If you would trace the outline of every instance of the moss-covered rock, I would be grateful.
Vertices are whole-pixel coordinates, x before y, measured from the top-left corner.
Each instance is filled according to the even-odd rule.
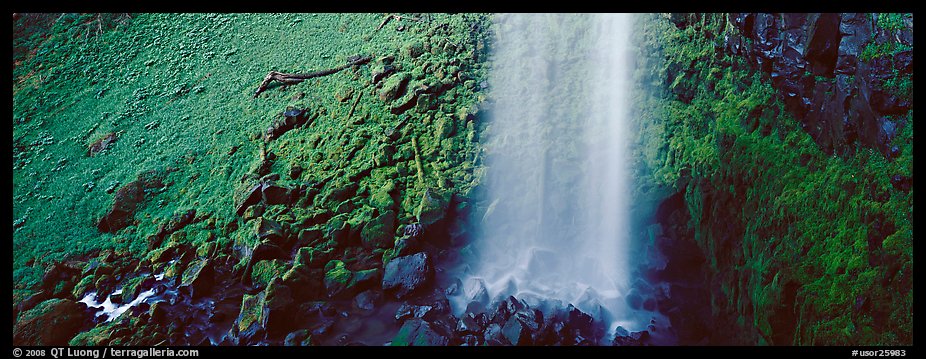
[[[426,227],[443,219],[446,214],[449,204],[449,202],[445,195],[433,189],[430,188],[425,190],[415,213],[418,220],[421,225]]]
[[[328,263],[330,255],[332,251],[330,250],[325,251],[319,248],[313,247],[303,247],[298,250],[295,257],[294,262],[297,265],[304,265],[310,268],[323,268]]]
[[[252,268],[251,276],[252,282],[254,285],[262,288],[267,286],[274,279],[283,276],[290,266],[283,260],[279,259],[274,259],[272,260],[262,260],[255,263]]]
[[[80,333],[73,337],[68,343],[68,345],[75,346],[102,346],[109,345],[113,330],[112,326],[102,325],[85,332]]]
[[[443,346],[447,345],[449,341],[447,337],[441,334],[434,329],[431,324],[419,318],[413,318],[405,322],[391,342],[391,346]]]
[[[337,243],[340,246],[349,246],[350,232],[351,227],[348,222],[350,218],[348,213],[335,216],[328,221],[325,226],[325,237],[330,239]]]
[[[88,275],[80,279],[80,280],[74,287],[71,292],[74,298],[81,298],[87,293],[94,289],[94,283],[95,277],[92,275]]]
[[[396,216],[395,212],[391,210],[387,210],[364,225],[361,234],[362,243],[364,247],[369,249],[378,248],[387,248],[391,246],[393,242],[393,238],[396,227]]]
[[[348,270],[343,262],[339,260],[333,260],[326,264],[325,269],[324,283],[328,297],[336,297],[347,289],[353,274],[350,270]]]
[[[239,338],[246,339],[251,337],[258,332],[262,324],[261,318],[262,312],[262,304],[266,293],[262,291],[255,295],[245,294],[242,298],[242,302],[240,311],[235,323]]]
[[[379,92],[379,96],[380,100],[388,102],[400,97],[404,94],[409,81],[412,77],[407,73],[403,72],[390,76],[383,84],[382,88]]]
[[[13,331],[13,345],[42,345],[46,346],[57,345],[66,345],[78,333],[91,325],[92,317],[86,309],[86,305],[66,299],[51,299],[39,304],[34,308],[24,312],[14,326]]]
[[[396,203],[393,194],[396,188],[394,181],[388,181],[377,189],[370,198],[370,205],[378,210],[383,211],[394,208]]]
[[[191,263],[183,273],[180,283],[180,287],[186,286],[192,288],[192,295],[194,299],[199,298],[211,292],[213,286],[216,280],[215,276],[214,265],[211,259],[200,259]]]
[[[292,289],[292,295],[295,300],[300,301],[319,299],[324,297],[325,293],[325,289],[323,280],[324,272],[319,268],[311,268],[304,264],[296,262],[283,276],[282,279],[283,283]]]

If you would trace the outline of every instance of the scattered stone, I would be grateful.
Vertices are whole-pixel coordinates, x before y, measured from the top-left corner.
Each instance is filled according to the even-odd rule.
[[[433,308],[432,306],[424,305],[414,305],[406,303],[403,303],[396,312],[395,317],[396,320],[401,321],[412,318],[424,318]]]
[[[360,293],[354,298],[353,303],[354,307],[360,310],[365,311],[371,311],[375,309],[376,303],[380,301],[382,296],[380,292],[374,289],[370,289]]]
[[[419,289],[428,286],[433,277],[434,271],[427,253],[421,252],[413,255],[396,258],[390,261],[385,268],[385,272],[382,283],[384,291],[390,292],[400,299]]]
[[[301,329],[289,333],[284,340],[284,346],[309,346],[313,345],[312,340],[310,333],[307,329]]]

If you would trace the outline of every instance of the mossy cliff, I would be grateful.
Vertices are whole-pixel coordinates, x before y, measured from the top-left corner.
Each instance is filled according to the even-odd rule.
[[[264,288],[280,276],[292,279],[284,284],[314,283],[315,291],[298,296],[326,298],[322,284],[327,261],[342,260],[340,269],[364,285],[374,280],[384,264],[383,253],[393,247],[408,225],[421,221],[436,228],[443,217],[467,206],[464,199],[479,181],[478,113],[484,79],[489,17],[483,14],[419,14],[390,18],[383,14],[65,14],[49,15],[16,14],[13,101],[14,315],[22,314],[50,297],[76,301],[89,292],[109,293],[140,277],[163,273],[166,279],[192,283],[205,258],[222,268],[230,258],[235,274],[246,273],[248,283]],[[296,84],[273,84],[255,99],[254,92],[268,71],[302,73],[342,66],[358,55],[372,57],[368,63]],[[55,264],[69,260],[75,264],[66,270]],[[301,263],[292,264],[296,252]]]
[[[684,224],[666,229],[674,241],[694,243],[703,257],[704,284],[709,305],[706,343],[801,345],[912,344],[913,308],[912,69],[903,65],[912,25],[911,15],[879,14],[861,16],[736,14],[676,14],[643,16],[638,24],[637,125],[641,131],[638,168],[643,177],[677,192]],[[846,108],[826,109],[834,96],[844,93]],[[805,64],[809,73],[790,74],[791,66]],[[786,41],[784,56],[771,46]],[[854,39],[844,33],[853,31],[868,37]],[[789,89],[796,78],[801,89]],[[858,136],[844,135],[855,130]]]

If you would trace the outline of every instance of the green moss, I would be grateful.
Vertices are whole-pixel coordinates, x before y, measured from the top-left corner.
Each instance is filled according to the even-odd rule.
[[[485,76],[481,64],[472,62],[473,57],[485,58],[484,34],[471,33],[474,23],[488,29],[488,17],[483,14],[430,14],[431,21],[448,25],[435,30],[426,26],[432,22],[403,22],[409,31],[394,31],[395,20],[382,31],[371,33],[382,20],[381,14],[198,14],[93,14],[37,15],[53,26],[39,29],[23,23],[30,14],[15,22],[13,88],[14,185],[14,298],[18,298],[41,278],[41,268],[70,255],[81,255],[100,248],[120,248],[141,255],[148,252],[145,238],[181,208],[196,208],[198,213],[224,224],[237,219],[233,194],[259,152],[260,141],[250,135],[262,133],[287,105],[304,105],[319,115],[308,127],[294,129],[267,146],[279,158],[270,170],[280,172],[297,163],[307,170],[300,176],[307,181],[355,182],[351,177],[369,168],[374,149],[368,136],[396,126],[400,118],[389,112],[390,105],[374,95],[361,96],[351,121],[341,121],[353,104],[353,99],[341,102],[333,95],[341,89],[368,88],[371,66],[363,66],[292,86],[276,87],[253,99],[253,90],[267,71],[302,72],[338,66],[355,54],[393,55],[398,72],[385,80],[395,82],[417,70],[426,82],[433,79],[421,67],[425,62],[442,66],[452,63],[477,83]],[[164,189],[152,193],[148,203],[136,213],[137,224],[117,234],[99,234],[94,223],[110,208],[113,194],[105,191],[112,183],[129,183],[141,170],[171,168]],[[476,91],[454,83],[453,96],[435,95],[434,111],[450,112],[457,103],[474,104]],[[88,142],[114,131],[119,138],[97,156],[86,156]],[[217,236],[219,240],[249,247],[253,238],[237,230]],[[276,39],[254,47],[254,39],[269,37]],[[183,239],[184,243],[203,240],[197,236]],[[381,172],[396,173],[390,165]],[[357,149],[348,160],[346,151]]]
[[[257,327],[261,325],[261,319],[262,311],[261,304],[265,296],[265,292],[261,292],[255,295],[244,294],[238,318],[236,321],[238,332],[241,333],[252,331]]]
[[[693,26],[681,29],[654,15],[640,22],[639,68],[648,70],[636,73],[635,123],[642,134],[634,156],[644,159],[646,181],[678,190],[683,189],[691,218],[689,226],[719,288],[711,297],[715,316],[732,318],[743,327],[733,330],[728,340],[742,343],[842,345],[853,344],[894,345],[912,342],[912,321],[907,318],[912,309],[912,292],[905,282],[913,272],[904,272],[912,262],[912,191],[900,192],[889,183],[892,175],[910,173],[913,158],[905,155],[912,147],[912,133],[899,132],[895,142],[902,154],[891,162],[877,151],[866,149],[839,158],[825,154],[786,110],[767,79],[754,72],[741,58],[717,54],[705,32],[726,26],[722,20],[699,29]],[[870,253],[879,258],[889,252],[896,273],[881,265],[869,266],[868,238],[874,218],[882,216],[897,228],[884,241],[889,246]],[[891,324],[874,328],[871,313],[854,308],[857,301],[865,299],[886,312]],[[886,43],[866,48],[862,61],[907,50],[900,44]],[[888,83],[904,96],[912,92],[912,78],[896,77]],[[675,89],[667,92],[647,91],[654,82]],[[894,279],[885,285],[878,280],[890,274]],[[702,81],[716,75],[716,80]]]
[[[907,14],[895,13],[881,13],[877,15],[877,20],[876,25],[880,28],[890,31],[896,31],[904,29],[905,27],[904,19],[906,18]]]
[[[421,196],[421,198],[415,213],[418,220],[423,226],[427,226],[438,221],[444,217],[448,208],[449,202],[445,195],[433,189],[427,189]]]
[[[263,260],[258,262],[253,265],[251,276],[254,284],[260,287],[265,287],[275,278],[282,277],[290,267],[285,261],[278,259],[272,260]]]
[[[99,346],[108,345],[110,342],[111,334],[113,330],[111,325],[101,325],[88,331],[80,333],[70,340],[68,344],[72,346]]]

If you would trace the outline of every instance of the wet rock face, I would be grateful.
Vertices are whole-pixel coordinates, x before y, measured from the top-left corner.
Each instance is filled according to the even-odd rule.
[[[879,131],[879,124],[890,120],[885,116],[904,116],[912,107],[910,99],[889,86],[889,80],[896,84],[900,77],[911,75],[912,52],[902,47],[912,47],[912,27],[893,30],[878,28],[877,21],[878,14],[835,13],[815,14],[785,14],[742,13],[731,15],[730,20],[737,31],[727,33],[724,40],[724,52],[744,56],[760,70],[768,74],[790,111],[802,122],[802,126],[826,153],[844,155],[852,152],[857,144],[876,149],[889,156],[893,135]],[[680,27],[689,26],[688,17],[678,16],[672,19]]]

